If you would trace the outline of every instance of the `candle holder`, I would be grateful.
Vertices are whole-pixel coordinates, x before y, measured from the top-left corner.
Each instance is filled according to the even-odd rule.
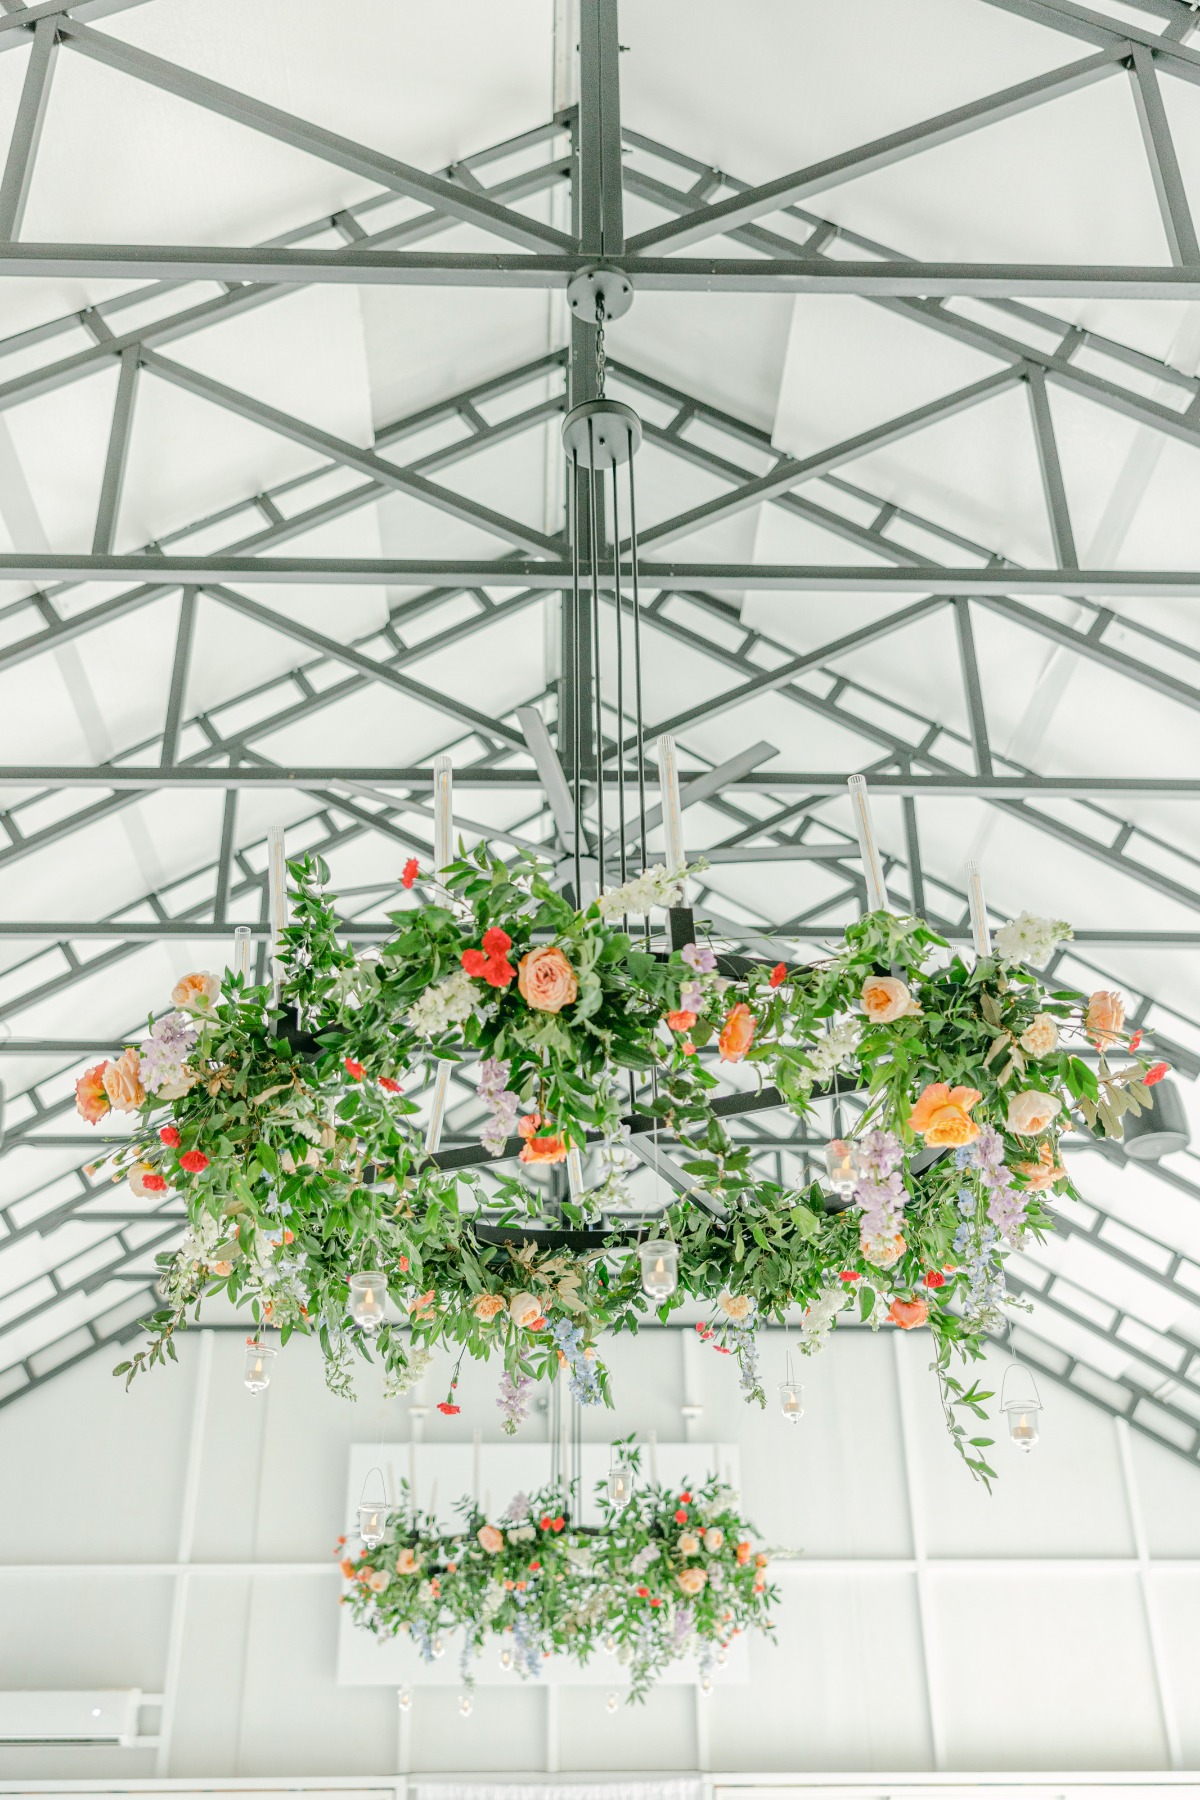
[[[1001,1387],[1000,1406],[1007,1416],[1010,1440],[1017,1450],[1028,1454],[1039,1441],[1042,1405],[1036,1381],[1031,1370],[1013,1361],[1005,1372]]]
[[[641,1266],[641,1284],[644,1292],[657,1303],[666,1299],[676,1290],[678,1279],[678,1247],[673,1241],[656,1239],[640,1244],[638,1253]]]
[[[366,1271],[351,1275],[349,1282],[349,1310],[352,1318],[366,1333],[374,1333],[384,1321],[387,1286],[386,1276],[380,1271]]]

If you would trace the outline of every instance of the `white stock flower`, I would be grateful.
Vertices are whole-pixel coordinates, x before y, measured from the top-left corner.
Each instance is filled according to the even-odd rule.
[[[628,914],[643,916],[654,907],[669,907],[677,904],[682,894],[683,871],[670,872],[662,865],[656,865],[646,870],[623,885],[600,896],[597,904],[601,918],[607,921],[617,920]]]
[[[847,1289],[840,1286],[826,1288],[807,1309],[799,1327],[800,1347],[803,1354],[814,1354],[823,1349],[833,1328],[838,1314],[848,1303],[851,1297]]]
[[[1017,918],[1001,927],[995,934],[995,946],[999,959],[1006,964],[1026,963],[1040,968],[1047,962],[1057,944],[1069,940],[1073,935],[1073,929],[1067,921],[1049,919],[1022,911]]]
[[[421,995],[409,1010],[407,1022],[418,1035],[428,1038],[467,1021],[476,1011],[478,998],[471,979],[464,970],[459,970]]]

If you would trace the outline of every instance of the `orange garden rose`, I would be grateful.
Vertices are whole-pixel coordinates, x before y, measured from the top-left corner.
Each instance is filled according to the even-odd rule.
[[[963,1146],[980,1135],[980,1126],[969,1117],[970,1110],[982,1099],[979,1091],[964,1085],[950,1089],[947,1083],[934,1083],[926,1086],[910,1113],[909,1123],[913,1130],[923,1136],[928,1146]]]
[[[140,1059],[136,1049],[129,1047],[122,1052],[120,1057],[104,1066],[103,1083],[105,1091],[114,1110],[126,1112],[136,1111],[145,1099],[145,1091],[140,1078]]]
[[[707,1582],[707,1572],[702,1568],[695,1567],[682,1569],[677,1576],[677,1584],[683,1593],[690,1596],[698,1595],[703,1589]]]
[[[472,1309],[475,1315],[480,1321],[487,1323],[491,1321],[507,1307],[503,1296],[498,1295],[484,1294],[477,1297],[472,1304]]]
[[[1009,1132],[1023,1136],[1036,1136],[1046,1129],[1061,1110],[1061,1102],[1056,1096],[1036,1090],[1026,1090],[1012,1097],[1009,1103],[1006,1125]]]
[[[905,1300],[897,1298],[892,1301],[886,1318],[904,1330],[909,1330],[923,1325],[928,1319],[928,1306],[925,1300],[920,1298]]]
[[[110,1063],[105,1061],[87,1070],[76,1082],[76,1109],[80,1116],[92,1123],[96,1123],[109,1112],[111,1104],[103,1080]]]
[[[578,997],[578,983],[574,970],[562,950],[552,945],[531,950],[519,961],[518,990],[531,1009],[556,1014]]]
[[[755,1020],[748,1004],[739,1002],[728,1013],[719,1038],[720,1058],[724,1061],[740,1061],[752,1043],[755,1031]]]
[[[1026,1177],[1027,1188],[1037,1191],[1052,1187],[1066,1178],[1067,1171],[1059,1161],[1050,1144],[1044,1142],[1039,1146],[1037,1162],[1015,1164],[1016,1172]]]
[[[519,1156],[521,1162],[527,1164],[557,1164],[566,1160],[568,1152],[565,1140],[560,1136],[530,1136],[526,1138]]]
[[[171,998],[174,1005],[199,1010],[209,1010],[218,998],[220,989],[218,979],[209,972],[193,972],[180,979],[172,990]]]
[[[1122,997],[1119,992],[1098,989],[1089,999],[1085,1020],[1087,1033],[1096,1047],[1102,1051],[1107,1049],[1117,1042],[1124,1023],[1125,1011]]]
[[[739,1565],[746,1565],[750,1560],[752,1546],[748,1540],[741,1540],[736,1547],[736,1559]]]
[[[490,1554],[498,1553],[503,1547],[503,1538],[501,1532],[494,1526],[486,1524],[477,1531],[477,1538],[482,1548]]]
[[[861,994],[861,1003],[868,1019],[874,1024],[888,1024],[918,1009],[907,984],[900,978],[872,975],[864,983]]]
[[[687,1032],[696,1022],[697,1016],[694,1012],[687,1010],[676,1010],[667,1013],[666,1022],[670,1030],[678,1032]]]

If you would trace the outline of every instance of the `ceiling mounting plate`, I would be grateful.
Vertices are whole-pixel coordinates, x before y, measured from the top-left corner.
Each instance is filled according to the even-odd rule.
[[[631,307],[633,300],[633,287],[629,277],[620,270],[597,266],[583,269],[573,276],[567,287],[567,299],[572,311],[579,317],[589,323],[596,323],[598,306],[602,307],[605,322],[622,317]]]
[[[569,459],[576,459],[581,468],[605,469],[628,462],[640,447],[643,433],[641,421],[635,411],[624,403],[606,398],[598,398],[579,403],[565,416],[562,426],[563,445]]]

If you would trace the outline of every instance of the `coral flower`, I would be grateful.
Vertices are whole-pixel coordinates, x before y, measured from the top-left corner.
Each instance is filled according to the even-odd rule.
[[[417,880],[419,872],[419,864],[417,858],[411,858],[406,861],[403,870],[401,880],[402,885],[406,890],[411,890]]]
[[[339,1565],[340,1571],[346,1579],[353,1579],[356,1572],[353,1564],[347,1559],[343,1559]]]
[[[674,1514],[675,1523],[686,1524],[688,1520],[687,1510],[681,1507]]]
[[[924,1277],[925,1284],[928,1288],[935,1289],[944,1286],[946,1277],[940,1270],[929,1270]]]
[[[748,1540],[741,1540],[736,1547],[736,1560],[739,1565],[747,1565],[750,1560],[752,1546]]]
[[[180,1158],[180,1167],[190,1173],[200,1173],[209,1166],[209,1160],[205,1154],[198,1150],[192,1150],[183,1154]]]
[[[477,1538],[483,1549],[491,1554],[498,1553],[503,1547],[503,1537],[500,1531],[494,1526],[485,1524],[477,1531]]]
[[[863,1009],[872,1024],[891,1023],[916,1009],[908,986],[903,980],[893,977],[871,975],[864,983],[860,998]]]
[[[160,1140],[166,1147],[177,1149],[181,1143],[181,1136],[177,1128],[171,1124],[161,1128],[159,1134]]]
[[[145,1091],[140,1074],[140,1058],[137,1050],[129,1046],[122,1053],[120,1057],[104,1066],[102,1079],[105,1091],[114,1110],[126,1112],[136,1111],[145,1100]]]
[[[526,1139],[518,1158],[524,1164],[557,1164],[566,1160],[568,1152],[564,1139],[559,1136],[531,1136]]]
[[[1043,1142],[1039,1147],[1037,1162],[1015,1164],[1016,1172],[1026,1177],[1026,1187],[1036,1191],[1051,1187],[1066,1178],[1067,1171],[1058,1161],[1056,1154],[1048,1143]]]
[[[167,1191],[167,1182],[164,1176],[159,1173],[150,1164],[140,1163],[135,1165],[129,1170],[128,1183],[131,1192],[137,1197],[141,1198],[151,1194],[158,1194]]]
[[[769,976],[769,985],[773,988],[777,988],[786,980],[788,971],[786,963],[780,961],[772,969]]]
[[[924,1324],[928,1317],[928,1306],[925,1300],[920,1297],[911,1300],[893,1299],[886,1318],[904,1330],[909,1330]]]
[[[183,977],[173,988],[171,997],[173,1005],[199,1010],[209,1010],[218,997],[220,989],[218,979],[210,972],[194,972]]]
[[[389,1093],[396,1094],[403,1092],[401,1084],[392,1078],[386,1077],[380,1077],[378,1084],[383,1090]]]
[[[1088,1035],[1099,1050],[1106,1050],[1116,1043],[1123,1026],[1125,1013],[1123,998],[1118,991],[1098,990],[1090,996],[1085,1017],[1085,1027]]]
[[[461,1413],[461,1407],[454,1403],[447,1401],[437,1403],[437,1410],[445,1416],[453,1416]]]
[[[348,1075],[356,1082],[361,1082],[365,1074],[364,1064],[348,1056],[344,1060],[344,1066]]]
[[[86,1071],[76,1082],[76,1109],[80,1116],[92,1123],[96,1123],[109,1112],[111,1103],[105,1089],[104,1076],[109,1064],[105,1061]]]
[[[666,1022],[671,1030],[678,1032],[687,1031],[696,1023],[697,1016],[694,1012],[684,1009],[668,1012],[666,1016]]]
[[[722,1061],[738,1061],[745,1055],[751,1044],[755,1033],[755,1020],[748,1005],[739,1001],[727,1014],[719,1039],[720,1056]]]
[[[555,946],[544,946],[531,951],[522,958],[519,965],[518,990],[530,1009],[557,1014],[565,1006],[574,1002],[578,994],[578,981],[572,966],[562,951]]]
[[[1164,1062],[1159,1062],[1151,1067],[1143,1078],[1143,1085],[1148,1086],[1155,1085],[1169,1073],[1169,1065]]]
[[[947,1083],[934,1083],[926,1086],[910,1113],[909,1123],[914,1131],[924,1136],[927,1145],[963,1146],[980,1135],[980,1126],[969,1117],[970,1110],[982,1099],[979,1091],[964,1085],[950,1089]]]

